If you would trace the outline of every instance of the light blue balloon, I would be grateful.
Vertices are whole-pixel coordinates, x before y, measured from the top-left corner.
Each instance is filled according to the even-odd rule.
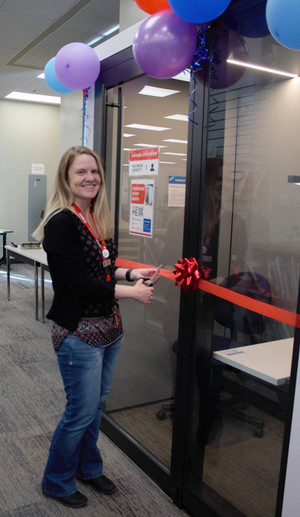
[[[49,60],[45,67],[44,71],[46,84],[53,90],[58,93],[66,93],[74,91],[68,88],[60,82],[56,75],[55,70],[55,57],[53,57],[53,58]]]
[[[221,15],[226,9],[230,3],[231,0],[169,0],[169,4],[172,10],[181,18],[189,22],[197,24],[206,23],[211,21],[215,19]]]
[[[275,39],[281,44],[289,49],[300,50],[300,0],[268,0],[266,6],[266,17],[268,28]]]

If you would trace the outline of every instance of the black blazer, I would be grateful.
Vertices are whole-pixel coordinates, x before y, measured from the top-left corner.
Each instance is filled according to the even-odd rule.
[[[74,217],[77,217],[69,210],[63,210],[51,218],[45,226],[45,234],[43,246],[47,254],[49,268],[52,280],[54,292],[54,296],[51,308],[47,314],[47,318],[54,321],[68,330],[74,332],[82,315],[86,303],[91,302],[107,302],[114,299],[115,281],[108,281],[91,277],[83,252],[84,241],[80,236],[78,229],[78,223]],[[78,219],[80,223],[84,226],[82,222]]]

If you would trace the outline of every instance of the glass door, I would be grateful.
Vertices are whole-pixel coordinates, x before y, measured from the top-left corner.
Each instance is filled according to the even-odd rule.
[[[189,74],[183,74],[183,78],[160,81],[144,76],[106,90],[106,137],[105,168],[108,179],[108,190],[112,212],[116,214],[115,222],[119,256],[127,267],[161,266],[165,272],[172,271],[182,252],[187,153]],[[180,290],[164,276],[160,276],[151,305],[144,306],[128,299],[120,304],[125,331],[125,340],[114,377],[112,389],[106,408],[106,422],[114,429],[133,444],[165,472],[169,478],[171,459],[177,349]]]
[[[299,78],[286,77],[221,62],[211,64],[208,100],[206,155],[200,162],[202,181],[198,196],[203,208],[200,246],[189,241],[186,249],[198,259],[210,282],[215,288],[213,296],[204,291],[196,293],[192,303],[188,292],[183,301],[185,305],[193,303],[197,320],[190,335],[194,345],[189,362],[190,384],[187,398],[189,406],[184,459],[177,462],[177,480],[184,471],[182,503],[193,514],[210,515],[260,517],[273,517],[280,514],[286,439],[288,435],[289,409],[293,395],[290,382],[295,328],[277,309],[284,309],[290,315],[296,312],[300,269],[299,209],[300,191],[291,178],[299,168],[300,94]],[[234,31],[224,25],[215,27],[216,45],[227,38],[228,48],[246,51],[248,62],[299,74],[299,58],[296,53],[281,46],[269,35],[254,38]],[[204,126],[200,132],[197,126],[191,129],[195,146],[202,146]],[[271,308],[268,316],[258,308],[260,302]],[[196,103],[201,107],[203,88],[196,92]],[[256,12],[247,11],[248,27]],[[200,72],[199,84],[206,83],[205,72]],[[235,297],[225,298],[222,288],[233,293]],[[239,6],[238,22],[243,16],[242,1]],[[197,180],[193,169],[191,183]]]

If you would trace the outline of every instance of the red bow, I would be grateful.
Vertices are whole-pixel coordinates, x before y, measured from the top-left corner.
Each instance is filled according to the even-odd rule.
[[[199,265],[196,259],[192,258],[188,259],[184,258],[185,259],[178,259],[178,263],[175,266],[174,274],[175,276],[175,285],[181,286],[185,292],[190,290],[194,291],[198,289],[198,283],[201,276],[199,269]]]

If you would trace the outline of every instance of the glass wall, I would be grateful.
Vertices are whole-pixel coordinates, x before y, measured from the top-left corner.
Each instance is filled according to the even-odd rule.
[[[188,491],[202,498],[204,489],[224,505],[222,515],[243,515],[249,517],[273,517],[275,513],[286,419],[294,330],[276,311],[277,307],[296,313],[300,265],[300,232],[299,219],[300,187],[291,182],[291,177],[299,172],[300,151],[298,137],[300,130],[300,80],[221,62],[212,64],[209,103],[209,117],[205,182],[205,212],[203,226],[203,240],[200,260],[211,282],[237,293],[235,301],[203,294],[198,314],[199,324],[195,361],[192,421],[188,459]],[[226,38],[233,55],[242,49],[247,62],[300,74],[299,54],[281,46],[269,35],[259,37],[230,30],[223,25],[217,27],[218,41]],[[241,293],[252,301],[255,312],[239,305]],[[267,317],[256,308],[259,301],[275,309]],[[207,320],[213,317],[213,328],[207,329]],[[248,26],[252,23],[251,10],[248,14]],[[240,20],[244,12],[240,6]]]
[[[158,266],[162,264],[164,269],[172,271],[178,258],[182,256],[187,150],[189,86],[189,74],[183,74],[181,79],[160,81],[144,76],[107,91],[107,138],[105,167],[111,182],[109,190],[111,206],[114,212],[115,205],[117,146],[121,140],[120,157],[120,177],[117,227],[118,231],[119,257],[128,261],[128,267],[133,267],[137,264]],[[171,462],[174,391],[177,350],[177,340],[180,290],[169,280],[162,276],[157,284],[151,305],[145,306],[129,300],[120,303],[125,331],[125,342],[122,349],[106,411],[112,421],[169,469]],[[148,193],[144,200],[136,203],[134,195],[144,189]]]
[[[292,182],[297,175],[300,159],[298,136],[300,128],[300,79],[242,66],[237,60],[300,75],[299,54],[278,44],[265,28],[265,0],[233,1],[222,18],[211,25],[209,35],[214,61],[204,64],[189,92],[189,74],[184,74],[183,79],[157,80],[143,76],[124,83],[115,69],[109,84],[117,86],[106,89],[106,142],[105,165],[111,209],[114,214],[120,256],[129,266],[162,264],[166,271],[172,271],[179,257],[195,257],[216,295],[208,294],[205,289],[185,294],[164,276],[159,280],[151,306],[145,306],[129,301],[120,303],[126,335],[106,411],[106,420],[118,432],[113,435],[119,445],[129,438],[135,450],[142,451],[138,462],[144,469],[144,455],[163,470],[172,486],[168,493],[192,515],[219,515],[223,517],[274,517],[279,514],[288,441],[288,421],[292,398],[291,365],[294,342],[293,313],[297,312],[297,302],[300,267],[299,186]],[[188,122],[189,109],[194,110],[195,124]],[[173,409],[176,373],[176,411]],[[192,109],[189,96],[195,99]]]

